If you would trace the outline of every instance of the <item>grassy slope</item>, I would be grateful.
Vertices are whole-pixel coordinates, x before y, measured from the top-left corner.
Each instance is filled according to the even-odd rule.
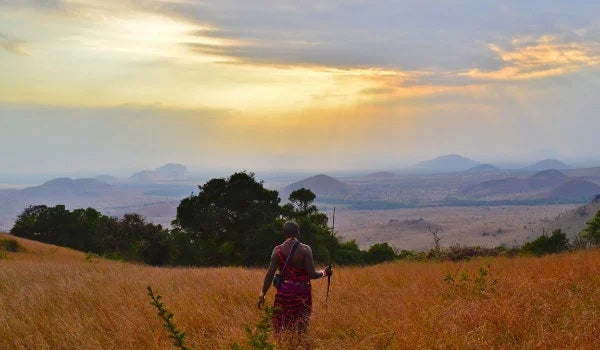
[[[394,263],[362,268],[338,268],[333,278],[328,310],[324,309],[325,280],[314,281],[314,311],[309,332],[314,349],[380,349],[390,342],[390,348],[563,348],[592,349],[600,331],[600,249],[538,258],[504,258],[477,260],[465,263]],[[224,268],[158,268],[94,259],[86,262],[84,254],[70,250],[18,239],[28,252],[9,253],[0,263],[0,348],[33,349],[170,349],[169,340],[146,295],[146,286],[150,285],[163,296],[165,304],[175,315],[175,323],[186,332],[188,345],[198,349],[227,348],[231,341],[244,341],[242,324],[255,322],[261,315],[254,305],[265,271],[260,269]],[[496,280],[496,284],[484,283],[484,293],[477,293],[469,282],[467,290],[454,289],[443,281],[447,272],[467,271],[472,277],[480,266],[490,269],[488,281]],[[273,290],[268,292],[268,301],[272,301]]]

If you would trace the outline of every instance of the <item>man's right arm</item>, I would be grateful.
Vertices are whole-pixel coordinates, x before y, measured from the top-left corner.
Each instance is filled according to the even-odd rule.
[[[331,268],[326,269],[318,271],[315,268],[313,258],[312,250],[309,245],[305,245],[306,250],[304,258],[304,268],[306,272],[307,270],[311,279],[317,279],[332,274]]]

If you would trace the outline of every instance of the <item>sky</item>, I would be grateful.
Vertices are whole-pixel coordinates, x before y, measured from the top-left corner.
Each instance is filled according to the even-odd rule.
[[[200,169],[395,169],[444,154],[456,153],[484,162],[530,161],[553,157],[569,162],[599,159],[596,135],[600,127],[598,88],[600,84],[600,2],[583,0],[475,1],[456,0],[388,1],[306,1],[262,0],[256,1],[118,0],[0,1],[0,172],[19,174],[38,172],[86,172],[154,168],[171,161]]]

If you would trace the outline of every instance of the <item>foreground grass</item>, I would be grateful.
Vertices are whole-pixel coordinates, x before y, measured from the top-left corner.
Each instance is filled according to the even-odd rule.
[[[324,307],[326,281],[313,282],[314,311],[309,332],[314,349],[432,348],[447,349],[501,348],[594,349],[600,333],[600,249],[535,258],[497,258],[458,263],[401,262],[362,268],[338,268],[333,278],[328,309]],[[255,323],[262,315],[254,306],[265,272],[261,269],[226,268],[156,268],[85,257],[82,253],[18,239],[27,251],[7,254],[0,262],[0,348],[23,349],[171,349],[171,343],[146,294],[148,285],[161,294],[164,302],[175,315],[175,322],[186,334],[186,345],[198,349],[227,349],[232,341],[244,343],[243,324]],[[482,266],[489,272],[483,284],[465,283],[459,288],[444,281],[445,275],[459,271],[474,277]],[[272,302],[273,290],[266,297]]]

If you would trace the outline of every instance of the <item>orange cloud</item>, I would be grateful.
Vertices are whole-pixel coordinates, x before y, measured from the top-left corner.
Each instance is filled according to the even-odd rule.
[[[549,36],[543,36],[534,43],[506,50],[494,44],[490,44],[489,48],[498,55],[504,64],[501,69],[490,71],[483,71],[479,69],[472,69],[458,75],[465,77],[490,80],[524,80],[561,75],[580,70],[586,67],[600,65],[600,54],[591,47],[577,43],[560,43],[556,38]],[[522,45],[524,40],[515,39],[511,42],[515,46]]]

